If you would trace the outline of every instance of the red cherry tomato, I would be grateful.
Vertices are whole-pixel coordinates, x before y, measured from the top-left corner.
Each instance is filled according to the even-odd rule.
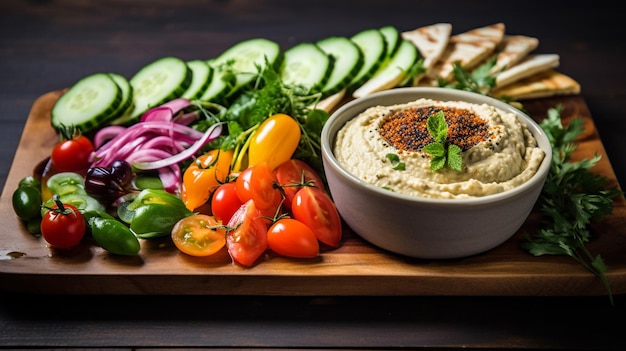
[[[60,172],[73,171],[75,172],[88,169],[91,164],[90,156],[94,151],[94,147],[91,141],[86,137],[77,132],[73,132],[64,134],[70,134],[62,138],[64,139],[55,145],[51,153],[51,161],[56,171]]]
[[[70,249],[78,245],[84,236],[86,231],[86,223],[84,218],[77,208],[69,204],[62,204],[59,200],[50,210],[46,212],[42,219],[40,227],[41,233],[46,242],[52,247],[60,249]]]
[[[303,223],[293,218],[283,217],[271,225],[267,233],[267,239],[269,248],[280,255],[289,257],[300,258],[312,258],[319,255],[319,245],[318,240],[314,232],[307,226]]]
[[[198,257],[211,255],[219,251],[226,244],[226,231],[221,222],[212,216],[204,214],[195,214],[182,219],[175,224],[172,230],[171,237],[176,247],[182,252],[189,255]]]
[[[277,181],[275,175],[265,162],[246,168],[238,177],[235,182],[237,195],[241,201],[245,203],[249,200],[253,200],[255,207],[261,211],[265,216],[273,217],[282,203],[282,194],[277,186]]]
[[[332,247],[338,247],[342,236],[342,229],[340,216],[333,201],[327,193],[317,188],[311,187],[302,187],[296,194],[293,200],[291,209],[293,217],[306,225],[313,230],[319,241]]]
[[[296,192],[302,187],[304,183],[309,184],[325,191],[325,187],[322,179],[316,171],[304,161],[297,159],[291,159],[282,163],[276,168],[274,170],[278,184],[282,186],[285,194],[285,206],[290,207]]]
[[[256,207],[252,200],[247,200],[233,215],[228,223],[227,228],[226,245],[230,256],[236,262],[245,266],[250,266],[267,250],[267,231],[269,222]]]
[[[211,212],[215,217],[224,223],[228,223],[233,214],[241,207],[243,203],[237,195],[235,182],[230,182],[220,185],[215,191],[211,203]]]

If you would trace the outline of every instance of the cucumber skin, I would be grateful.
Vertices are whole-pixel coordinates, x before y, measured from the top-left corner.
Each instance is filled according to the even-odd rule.
[[[364,55],[362,50],[353,41],[346,37],[334,36],[319,40],[316,44],[334,60],[333,68],[330,74],[329,80],[322,89],[323,97],[327,97],[337,93],[347,87],[360,70],[364,63]],[[335,63],[343,57],[335,58],[334,56],[344,55],[346,49],[349,50],[355,50],[358,59],[353,65],[350,70],[345,71],[342,79],[336,82],[334,86],[329,86],[330,80],[333,78],[334,72],[337,68],[341,68]],[[347,47],[341,47],[345,45]]]
[[[69,88],[56,102],[51,111],[51,124],[54,129],[58,129],[61,125],[70,126],[80,129],[82,133],[86,133],[98,128],[107,123],[118,109],[122,101],[122,92],[120,88],[111,76],[107,73],[97,72],[84,77]],[[87,88],[96,88],[96,92],[102,90],[102,87],[97,86],[101,82],[109,85],[108,87],[116,91],[112,100],[108,101],[103,109],[94,112],[91,116],[82,116],[80,121],[73,120],[79,112],[72,113],[72,109],[68,109],[71,100],[80,94],[84,93]]]
[[[353,91],[359,87],[372,77],[385,60],[387,52],[386,44],[383,34],[377,29],[366,29],[356,34],[349,39],[353,40],[363,51],[364,55],[364,64],[359,73],[351,82],[348,87],[348,91]],[[367,46],[361,40],[370,38],[371,37],[378,41],[380,45],[379,52],[374,52],[379,54],[368,62],[368,53],[367,49],[369,45]]]

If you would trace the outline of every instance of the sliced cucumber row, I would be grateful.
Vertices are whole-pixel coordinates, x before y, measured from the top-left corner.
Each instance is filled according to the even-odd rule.
[[[309,93],[319,93],[325,98],[349,91],[355,97],[396,86],[406,79],[408,73],[420,58],[419,52],[413,44],[403,41],[396,27],[386,26],[381,28],[364,30],[350,37],[333,36],[311,43],[302,43],[282,52],[278,44],[268,39],[254,38],[237,43],[213,59],[185,61],[175,57],[164,57],[146,65],[129,79],[114,73],[96,73],[83,78],[67,90],[59,99],[51,111],[51,123],[56,129],[62,125],[72,125],[88,132],[108,124],[127,124],[135,122],[149,109],[176,98],[221,103],[232,101],[240,92],[255,83],[263,70],[270,66],[277,71],[286,85],[304,87]]]

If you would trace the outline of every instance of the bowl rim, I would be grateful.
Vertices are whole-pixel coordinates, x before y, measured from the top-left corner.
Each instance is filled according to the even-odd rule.
[[[552,148],[547,135],[536,121],[524,112],[505,102],[489,96],[477,93],[450,88],[434,87],[401,87],[378,92],[347,102],[332,113],[323,127],[321,134],[321,149],[323,158],[344,178],[349,181],[381,196],[388,196],[402,201],[429,204],[458,205],[470,205],[487,204],[517,197],[523,193],[536,186],[538,182],[543,184],[549,172],[552,160]],[[547,149],[543,148],[545,155],[537,171],[529,180],[514,188],[498,193],[478,197],[454,199],[448,199],[428,198],[392,192],[366,182],[357,177],[345,169],[335,157],[333,150],[336,134],[343,125],[370,107],[377,106],[378,104],[366,105],[355,114],[346,118],[331,136],[331,128],[338,123],[338,119],[347,112],[370,101],[391,95],[392,96],[400,94],[415,95],[415,98],[406,100],[405,103],[424,98],[442,101],[464,101],[476,104],[477,100],[518,116],[521,122],[526,124],[538,143],[539,148],[542,144],[547,145]],[[437,94],[441,97],[432,97]],[[396,102],[401,105],[404,102]]]

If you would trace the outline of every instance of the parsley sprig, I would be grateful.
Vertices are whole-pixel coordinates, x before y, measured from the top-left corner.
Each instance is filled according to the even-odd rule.
[[[461,148],[454,144],[447,145],[446,141],[448,134],[448,126],[445,119],[443,111],[438,111],[438,112],[429,116],[427,120],[427,128],[429,133],[434,140],[435,141],[425,146],[421,149],[432,156],[430,165],[432,171],[437,171],[447,166],[448,167],[459,172],[462,172],[462,163]]]
[[[562,124],[561,118],[562,104],[548,110],[548,116],[539,124],[548,136],[553,147],[551,168],[537,205],[543,216],[543,226],[533,235],[525,233],[522,247],[535,256],[548,255],[566,255],[571,257],[599,278],[606,289],[613,305],[612,293],[606,277],[607,268],[601,256],[591,254],[585,245],[591,240],[590,224],[611,213],[613,208],[613,198],[622,193],[615,187],[607,188],[607,178],[590,171],[601,158],[596,154],[592,159],[584,159],[578,162],[570,162],[570,156],[576,149],[575,139],[583,132],[583,120],[576,116],[565,128]]]

